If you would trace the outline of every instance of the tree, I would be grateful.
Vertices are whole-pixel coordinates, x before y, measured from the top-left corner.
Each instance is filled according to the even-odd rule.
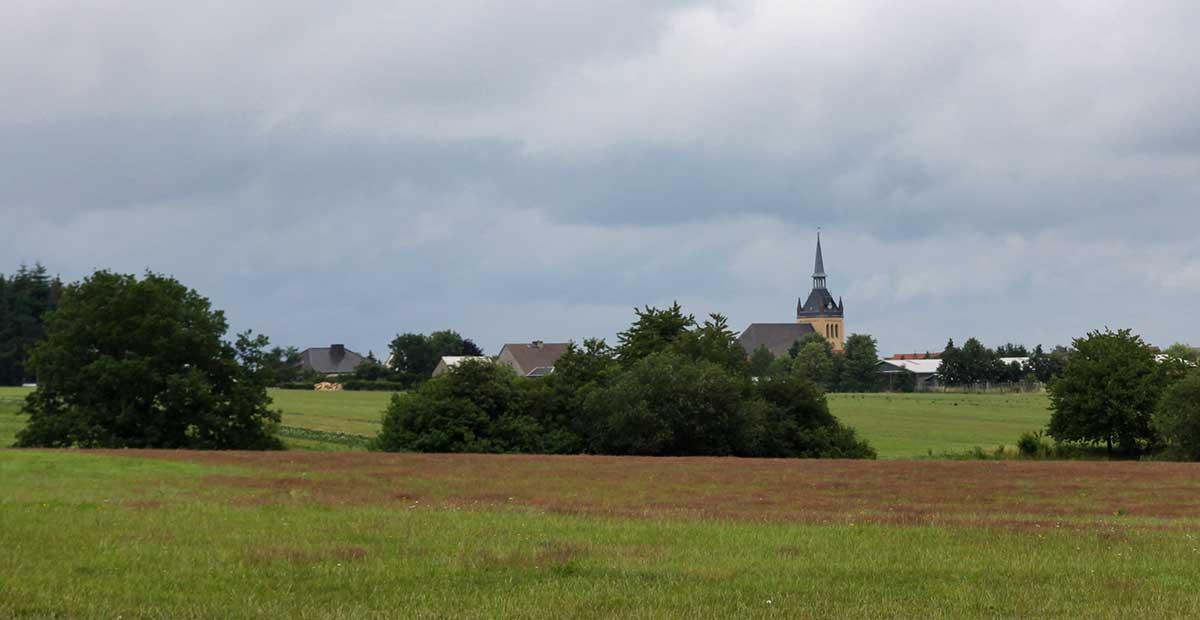
[[[62,291],[62,283],[56,278],[50,278],[45,268],[39,263],[32,268],[22,265],[10,279],[0,274],[0,385],[17,385],[36,380],[27,363],[34,346],[45,338],[44,314],[55,308]]]
[[[896,374],[896,378],[892,388],[895,392],[908,393],[916,392],[916,374],[906,369],[902,369]]]
[[[953,339],[949,339],[947,344],[941,354],[937,374],[939,381],[946,385],[956,385],[962,383],[963,372],[962,368],[960,351],[955,345]]]
[[[617,354],[623,365],[631,365],[651,354],[664,350],[696,324],[694,315],[684,315],[680,305],[676,301],[671,307],[661,310],[648,306],[643,309],[634,309],[637,318],[629,329],[618,334]]]
[[[819,458],[875,458],[876,454],[866,441],[858,439],[853,429],[841,425],[829,411],[824,393],[814,382],[796,373],[762,379],[754,385],[750,400],[744,402],[741,411],[742,422],[740,455],[760,457]]]
[[[273,381],[264,336],[239,335],[233,345],[223,340],[227,327],[223,313],[211,308],[208,300],[169,277],[148,273],[140,281],[134,276],[101,271],[65,289],[59,307],[46,316],[47,339],[35,348],[29,362],[38,377],[38,388],[28,397],[23,411],[29,415],[29,424],[18,436],[19,446],[56,447],[259,449],[282,447],[272,430],[281,417],[271,409],[266,387]]]
[[[850,334],[847,339],[844,348],[843,361],[838,386],[841,391],[852,392],[867,392],[876,391],[879,387],[879,376],[877,371],[878,361],[877,345],[874,338],[865,334]]]
[[[760,346],[751,354],[749,362],[749,371],[753,377],[759,377],[766,376],[770,371],[771,366],[776,357],[769,351],[765,345]]]
[[[1167,357],[1180,360],[1194,366],[1200,363],[1200,349],[1196,349],[1184,343],[1174,343],[1163,352]]]
[[[994,380],[998,373],[1001,377],[1005,371],[994,352],[988,349],[976,338],[969,338],[963,345],[959,353],[959,382],[963,384],[971,384]]]
[[[270,349],[266,355],[266,364],[272,375],[272,385],[276,386],[301,381],[305,373],[301,365],[301,352],[295,347],[275,347]]]
[[[745,394],[749,389],[749,377],[735,375],[716,363],[705,360],[693,360],[675,351],[661,350],[636,361],[617,377],[611,385],[592,392],[584,403],[584,413],[591,421],[592,433],[586,438],[591,451],[606,454],[653,455],[706,455],[715,456],[735,454],[740,444],[740,426],[739,411]]]
[[[1174,458],[1185,460],[1200,461],[1200,370],[1192,369],[1186,376],[1166,389],[1153,418],[1153,425],[1165,444],[1167,454]]]
[[[1010,343],[1005,343],[996,349],[996,354],[1000,357],[1028,357],[1030,354],[1026,347],[1022,345]]]
[[[1151,418],[1158,402],[1163,384],[1163,376],[1155,361],[1153,351],[1136,335],[1127,329],[1115,331],[1106,330],[1089,332],[1085,337],[1074,339],[1071,356],[1062,374],[1050,383],[1048,388],[1052,412],[1047,434],[1062,442],[1104,443],[1111,454],[1114,446],[1126,453],[1138,453],[1154,440]]]
[[[453,330],[434,331],[427,336],[422,334],[408,333],[397,335],[390,344],[391,356],[390,376],[376,378],[392,380],[411,386],[422,383],[429,378],[443,356],[482,356],[484,351],[472,341],[464,338]]]
[[[835,374],[835,357],[830,344],[828,340],[818,334],[809,334],[797,344],[802,345],[799,349],[791,366],[791,372],[808,379],[827,391],[832,390],[836,385]]]

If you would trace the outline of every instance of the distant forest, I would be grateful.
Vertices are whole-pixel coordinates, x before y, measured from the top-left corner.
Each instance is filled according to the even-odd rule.
[[[22,265],[13,275],[0,274],[0,385],[20,385],[27,382],[33,382],[34,378],[25,365],[33,346],[45,338],[44,314],[57,307],[63,288],[61,280],[57,277],[50,277],[45,267],[36,263],[32,268]]]

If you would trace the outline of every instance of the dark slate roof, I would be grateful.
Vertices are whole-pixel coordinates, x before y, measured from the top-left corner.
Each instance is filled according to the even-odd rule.
[[[364,356],[343,347],[315,347],[304,350],[301,354],[301,367],[314,370],[323,374],[343,374],[353,372],[354,368],[366,360]]]
[[[826,288],[814,288],[806,300],[798,304],[797,311],[797,318],[806,317],[843,317],[843,309],[840,302],[836,301]]]
[[[816,253],[813,277],[822,277],[822,278],[826,276],[823,265],[823,258],[822,253],[819,233],[818,233]]]
[[[741,334],[738,339],[747,355],[751,354],[761,346],[765,346],[773,355],[778,356],[786,354],[793,344],[807,334],[815,333],[814,328],[809,324],[786,323],[754,323],[747,327]]]
[[[554,370],[553,366],[546,367],[545,365],[541,367],[537,367],[532,370],[526,374],[526,377],[536,378],[545,376],[551,374]]]
[[[531,343],[511,343],[503,345],[499,355],[503,361],[504,352],[508,351],[519,367],[514,369],[520,374],[527,374],[540,367],[553,367],[559,357],[566,353],[569,343],[551,343],[535,341]]]

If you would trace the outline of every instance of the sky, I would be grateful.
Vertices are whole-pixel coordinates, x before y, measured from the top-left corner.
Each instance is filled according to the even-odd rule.
[[[379,356],[397,333],[454,329],[495,355],[503,343],[613,338],[634,319],[633,307],[679,303],[699,317],[722,312],[736,331],[753,322],[789,322],[809,288],[818,228],[831,292],[844,298],[846,332],[873,334],[883,354],[941,349],[947,339],[1055,345],[1103,327],[1132,329],[1154,344],[1200,341],[1200,16],[1195,0],[1137,2],[781,0],[497,0],[418,2],[273,0],[214,2],[8,0],[0,5],[0,272],[38,261],[71,282],[99,269],[170,274],[209,298],[237,331],[250,329],[299,348],[337,343]]]

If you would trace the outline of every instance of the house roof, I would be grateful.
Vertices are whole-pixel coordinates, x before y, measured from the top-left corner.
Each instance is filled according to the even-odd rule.
[[[902,359],[888,358],[890,359],[880,360],[879,370],[883,372],[895,372],[904,369],[919,375],[928,374],[933,374],[937,372],[942,360],[938,359]],[[1028,362],[1028,357],[1003,357],[999,359],[1005,364],[1009,364],[1013,362],[1024,364]]]
[[[941,363],[941,359],[889,359],[880,361],[880,370],[884,372],[890,371],[895,372],[902,370],[907,370],[915,374],[922,375],[932,374],[936,373]],[[894,368],[894,370],[886,367],[887,366]]]
[[[308,368],[324,374],[343,374],[353,372],[354,368],[366,360],[365,357],[342,346],[335,345],[330,347],[314,347],[306,349],[301,353],[300,363],[304,368]]]
[[[538,368],[552,368],[556,362],[568,349],[570,343],[550,343],[538,341],[527,343],[512,343],[504,344],[499,354],[499,360],[506,361],[506,351],[516,365],[515,370],[521,375],[528,375]]]
[[[763,345],[775,356],[786,354],[793,344],[807,334],[816,332],[810,324],[786,323],[754,323],[747,327],[741,334],[738,340],[748,356]]]

